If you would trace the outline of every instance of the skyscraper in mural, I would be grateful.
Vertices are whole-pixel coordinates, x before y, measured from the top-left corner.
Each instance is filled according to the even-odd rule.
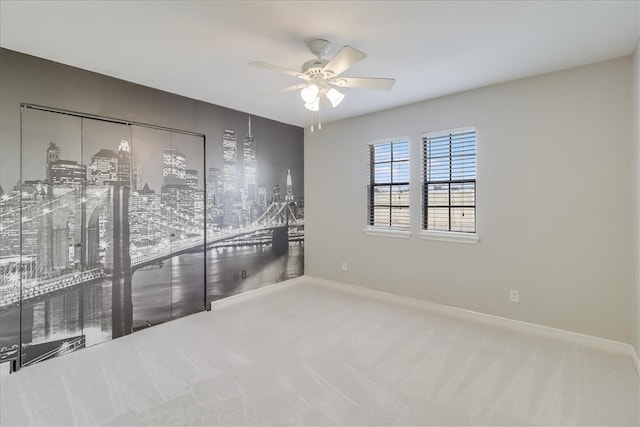
[[[112,182],[117,180],[117,175],[118,155],[115,151],[107,149],[102,149],[91,158],[90,173],[90,180],[92,184],[98,185],[102,185],[108,182]]]
[[[273,188],[273,197],[272,202],[279,202],[283,201],[281,192],[281,188],[279,184],[275,184]]]
[[[51,142],[50,143],[46,153],[46,178],[49,183],[52,183],[51,169],[53,164],[54,164],[59,160],[60,156],[60,149],[55,143]]]
[[[211,167],[207,178],[207,221],[209,226],[218,229],[223,226],[223,201],[224,197],[222,169],[221,168]]]
[[[206,197],[205,190],[194,188],[193,191],[193,221],[199,228],[204,227],[206,215]]]
[[[223,134],[223,175],[224,207],[223,205],[224,217],[223,224],[226,228],[227,226],[236,227],[240,225],[240,218],[241,202],[238,190],[237,167],[238,156],[236,136],[235,131],[225,130]]]
[[[190,170],[190,175],[188,180],[187,175],[187,159],[185,155],[175,149],[163,149],[163,184],[161,188],[161,202],[165,210],[164,214],[174,219],[180,217],[189,218],[193,218],[194,210],[194,190],[197,185],[197,171]],[[188,185],[189,182],[194,186]]]
[[[197,188],[198,184],[198,171],[194,169],[186,169],[185,173],[186,179],[186,185],[192,188]]]
[[[257,192],[257,203],[260,215],[266,208],[267,206],[267,188],[262,184],[261,183],[258,187]]]
[[[237,180],[237,145],[235,131],[225,130],[223,136],[223,187],[224,193],[234,193],[238,191]]]
[[[222,200],[224,192],[224,186],[222,174],[222,169],[220,168],[211,167],[208,174],[207,181],[208,191],[211,196],[211,202],[213,206],[222,206]]]
[[[147,243],[156,239],[162,236],[161,224],[156,221],[149,221],[148,218],[156,218],[161,216],[161,196],[151,189],[147,183],[141,189],[131,194],[129,207],[130,215],[135,219],[130,222],[131,241],[135,243],[144,242],[145,238]]]
[[[186,183],[186,158],[184,154],[172,148],[163,150],[163,185],[182,185]]]
[[[137,191],[142,190],[143,185],[142,167],[140,161],[136,157],[134,152],[132,159],[132,190]]]
[[[258,209],[256,201],[257,190],[256,186],[257,176],[256,142],[251,133],[251,116],[248,117],[248,134],[244,137],[243,144],[243,185],[242,191],[242,220],[245,225],[250,223],[256,219],[258,215]]]
[[[126,137],[123,137],[119,145],[118,150],[118,158],[117,175],[118,181],[126,185],[130,186],[131,184],[132,169],[131,154],[131,147]]]
[[[248,131],[248,135],[244,137],[243,151],[244,171],[243,206],[245,209],[247,204],[252,204],[256,199],[257,164],[256,157],[256,143],[255,139],[251,134],[251,118],[249,115]]]
[[[78,185],[83,184],[86,180],[86,173],[87,169],[85,165],[78,164],[78,161],[66,160],[58,160],[51,164],[48,170],[50,175],[49,182],[54,185]]]
[[[288,201],[294,201],[294,198],[292,184],[291,171],[289,170],[287,171],[286,186],[286,193],[285,200]]]

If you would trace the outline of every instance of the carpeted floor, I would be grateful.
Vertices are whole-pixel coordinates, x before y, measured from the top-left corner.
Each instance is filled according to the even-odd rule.
[[[39,364],[0,378],[0,425],[278,425],[329,425],[336,426],[369,425],[639,425],[639,381],[629,357],[534,336],[503,330],[364,297],[308,282],[291,284],[277,285],[248,297],[236,298],[205,312],[142,331],[135,334]]]

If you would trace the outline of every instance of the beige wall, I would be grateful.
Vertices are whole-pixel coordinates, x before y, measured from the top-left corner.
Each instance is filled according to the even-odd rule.
[[[482,312],[631,343],[635,342],[633,288],[634,261],[630,256],[634,247],[634,172],[635,168],[630,89],[632,85],[632,58],[628,57],[467,92],[325,125],[320,132],[305,133],[306,255],[306,274]],[[453,128],[475,124],[478,134],[478,192],[477,229],[481,240],[476,245],[420,240],[417,236],[420,218],[419,134],[423,132]],[[407,135],[412,141],[411,187],[412,236],[408,239],[366,235],[366,145],[370,140]],[[520,290],[520,304],[509,303],[509,289]],[[341,271],[341,262],[348,262],[348,272]]]
[[[634,301],[636,302],[634,323],[635,333],[635,346],[636,352],[640,357],[640,40],[638,40],[633,56],[633,80],[634,86],[633,97],[634,101],[633,116],[633,125],[636,150],[635,156],[636,162],[636,174],[635,178],[636,190],[636,208],[635,212],[636,222],[636,241],[635,250],[633,253],[635,265],[635,296]]]

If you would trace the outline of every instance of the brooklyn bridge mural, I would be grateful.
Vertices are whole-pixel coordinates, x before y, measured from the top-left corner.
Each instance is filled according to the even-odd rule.
[[[32,106],[21,106],[21,140],[10,142],[15,146],[14,173],[9,181],[3,172],[0,193],[0,362],[17,358],[25,366],[206,309],[212,301],[303,274],[304,206],[301,179],[303,165],[302,150],[282,141],[274,140],[262,125],[262,134],[252,130],[251,119],[247,114],[242,127],[230,128],[214,136],[141,124],[135,124]]]

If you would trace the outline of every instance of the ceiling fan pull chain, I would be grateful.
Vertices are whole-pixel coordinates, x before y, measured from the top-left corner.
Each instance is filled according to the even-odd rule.
[[[314,131],[314,114],[315,113],[311,112],[311,125],[310,130],[312,134]]]

